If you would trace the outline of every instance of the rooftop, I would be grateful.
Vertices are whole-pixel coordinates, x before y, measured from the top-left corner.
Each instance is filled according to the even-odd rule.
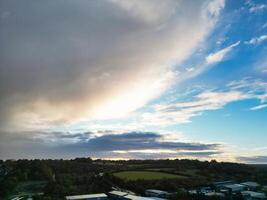
[[[80,195],[70,196],[66,196],[66,200],[75,200],[82,199],[97,198],[103,198],[107,197],[107,195],[103,193],[99,193],[101,194],[90,194]]]
[[[227,184],[223,186],[230,189],[244,188],[246,186],[239,184]]]
[[[128,199],[133,200],[151,200],[151,198],[149,197],[143,197],[129,194],[125,197]]]
[[[242,194],[243,195],[248,195],[252,197],[261,198],[266,198],[266,195],[264,193],[260,192],[247,191],[243,191]]]
[[[236,182],[232,180],[226,180],[228,181],[224,181],[214,182],[214,185],[220,185],[229,184],[233,184]]]
[[[258,183],[254,182],[245,182],[240,184],[250,187],[257,187],[260,185]]]
[[[204,194],[206,195],[204,196],[219,196],[223,197],[226,196],[222,193],[218,192],[209,192]]]
[[[158,194],[167,194],[168,192],[160,190],[152,189],[147,189],[146,192],[150,192]]]
[[[127,194],[129,193],[116,190],[114,190],[108,193],[109,194],[110,194],[118,196],[124,196],[129,195]]]

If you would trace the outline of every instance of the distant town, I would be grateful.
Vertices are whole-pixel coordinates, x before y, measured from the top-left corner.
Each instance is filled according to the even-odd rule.
[[[209,187],[209,186],[191,190],[180,189],[180,191],[186,193],[193,198],[198,199],[208,197],[206,198],[214,197],[220,199],[233,199],[256,200],[266,200],[267,198],[264,192],[267,190],[267,186],[262,187],[262,186],[255,182],[251,182],[237,183],[234,181],[223,181],[221,182],[214,182],[213,187]],[[70,196],[65,196],[66,200],[109,200],[107,199],[116,200],[165,200],[172,196],[176,196],[176,193],[170,193],[166,191],[159,190],[153,189],[146,189],[145,192],[145,197],[137,195],[133,192],[125,190],[114,190],[107,193],[94,194],[90,194]],[[15,200],[20,200],[18,199],[12,199]]]
[[[229,200],[262,200],[267,199],[267,165],[250,165],[212,161],[184,160],[122,160],[118,161],[106,160],[93,160],[90,158],[77,158],[72,160],[11,160],[1,161],[0,170],[0,199],[7,200],[168,200],[203,200],[210,200],[214,199]]]

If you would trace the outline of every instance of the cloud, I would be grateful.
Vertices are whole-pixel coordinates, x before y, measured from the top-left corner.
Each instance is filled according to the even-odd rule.
[[[267,9],[267,6],[264,4],[254,4],[249,8],[249,12],[252,13],[258,13],[263,11]]]
[[[252,66],[252,67],[257,74],[262,75],[266,74],[267,72],[267,57],[265,56],[267,52],[266,50],[264,50],[261,55],[257,58],[257,60]]]
[[[264,103],[267,102],[267,82],[264,81],[259,79],[253,79],[249,77],[239,80],[232,81],[228,84],[226,85],[232,90],[236,90],[241,91],[249,96],[250,99],[256,99],[260,101],[260,103]]]
[[[265,23],[261,26],[261,29],[265,29],[267,26],[267,22]]]
[[[252,38],[251,40],[243,42],[246,44],[253,45],[257,45],[267,40],[267,35],[260,35],[262,36]]]
[[[259,100],[260,104],[250,110],[254,110],[266,107],[263,103],[267,102],[267,83],[261,80],[245,79],[241,80],[233,81],[226,85],[226,89],[219,89],[209,90],[205,89],[201,90],[189,100],[185,101],[176,101],[169,103],[164,103],[155,105],[152,111],[143,113],[141,121],[145,124],[153,125],[155,124],[164,126],[174,124],[189,123],[193,117],[200,116],[203,112],[208,111],[222,109],[226,105],[233,102],[245,100],[250,99],[254,99]]]
[[[244,100],[250,97],[248,95],[238,91],[216,92],[205,91],[195,96],[195,100],[185,102],[181,102],[158,105],[155,108],[155,112],[150,113],[146,113],[142,116],[145,123],[166,125],[173,124],[186,123],[191,122],[191,118],[197,116],[201,115],[205,111],[222,109],[226,104],[236,101]]]
[[[207,157],[221,153],[220,152],[220,144],[212,144],[196,143],[177,141],[168,141],[165,135],[152,132],[127,132],[118,134],[115,132],[109,133],[98,137],[94,132],[85,133],[78,133],[74,134],[61,132],[36,132],[34,137],[32,137],[32,133],[27,132],[23,133],[16,133],[10,134],[6,133],[2,133],[2,139],[0,142],[0,158],[4,159],[11,158],[55,158],[62,157],[69,158],[77,156],[88,156],[104,158],[109,158],[118,156],[121,157],[123,153],[123,158],[136,158],[143,159],[149,155],[153,155],[153,158],[159,158],[163,155],[171,155],[171,157],[187,156],[198,157]]]
[[[176,75],[171,65],[180,63],[191,55],[195,50],[200,42],[204,41],[213,28],[217,21],[221,10],[224,6],[224,1],[220,0],[206,1],[177,1],[173,0],[159,1],[150,0],[142,1],[111,1],[90,1],[74,0],[61,1],[49,0],[44,2],[37,2],[31,1],[26,4],[19,1],[6,1],[1,3],[0,13],[4,16],[0,21],[1,28],[0,37],[1,42],[0,67],[0,91],[1,95],[0,108],[1,113],[0,126],[2,130],[36,130],[52,128],[58,125],[78,122],[84,120],[103,119],[120,117],[141,107],[164,92],[174,82]]]
[[[225,48],[220,50],[217,52],[209,54],[206,58],[207,65],[208,64],[213,64],[219,62],[220,62],[225,59],[225,57],[231,50],[232,52],[232,49],[240,44],[240,41],[237,42]]]
[[[242,157],[238,157],[237,159],[238,161],[247,163],[252,164],[267,164],[267,156],[254,156],[248,157],[244,156]]]
[[[267,107],[267,104],[263,104],[250,108],[250,110],[257,110],[262,109]]]

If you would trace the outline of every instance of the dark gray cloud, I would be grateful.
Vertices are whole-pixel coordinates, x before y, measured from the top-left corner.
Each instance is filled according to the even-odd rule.
[[[241,156],[237,158],[238,160],[238,161],[247,163],[256,164],[267,164],[267,156],[249,156],[251,157],[247,156]]]
[[[35,132],[34,134],[31,132],[23,133],[2,133],[2,139],[0,142],[0,158],[4,159],[9,158],[19,158],[24,157],[28,158],[41,157],[49,158],[62,157],[69,158],[79,156],[88,156],[104,158],[112,158],[116,157],[125,158],[137,158],[141,159],[150,158],[160,158],[185,156],[200,157],[208,157],[220,153],[217,149],[221,146],[217,144],[188,143],[184,142],[166,142],[161,140],[165,138],[164,136],[153,132],[131,132],[120,134],[115,134],[115,133],[107,135],[97,136],[90,132],[84,133],[77,133],[73,134],[69,133],[53,132]],[[158,153],[150,153],[145,151],[147,150],[158,151]],[[167,152],[161,152],[162,150]]]
[[[103,151],[126,150],[132,150],[155,149],[163,149],[184,150],[195,150],[199,151],[213,149],[215,149],[220,145],[216,144],[205,144],[195,143],[173,142],[164,142],[159,140],[163,138],[163,136],[155,133],[146,132],[144,133],[135,132],[126,133],[115,135],[114,134],[110,135],[106,135],[89,140],[85,145],[89,147],[90,149],[98,151]]]

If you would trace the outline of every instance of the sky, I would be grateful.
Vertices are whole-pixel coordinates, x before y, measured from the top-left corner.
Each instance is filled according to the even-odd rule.
[[[90,1],[78,0],[27,0],[27,3],[16,0],[1,0],[0,6],[0,159],[64,158],[87,157],[107,159],[188,159],[211,160],[248,163],[267,163],[267,2],[263,0],[205,0],[201,1],[189,0],[94,0]]]

